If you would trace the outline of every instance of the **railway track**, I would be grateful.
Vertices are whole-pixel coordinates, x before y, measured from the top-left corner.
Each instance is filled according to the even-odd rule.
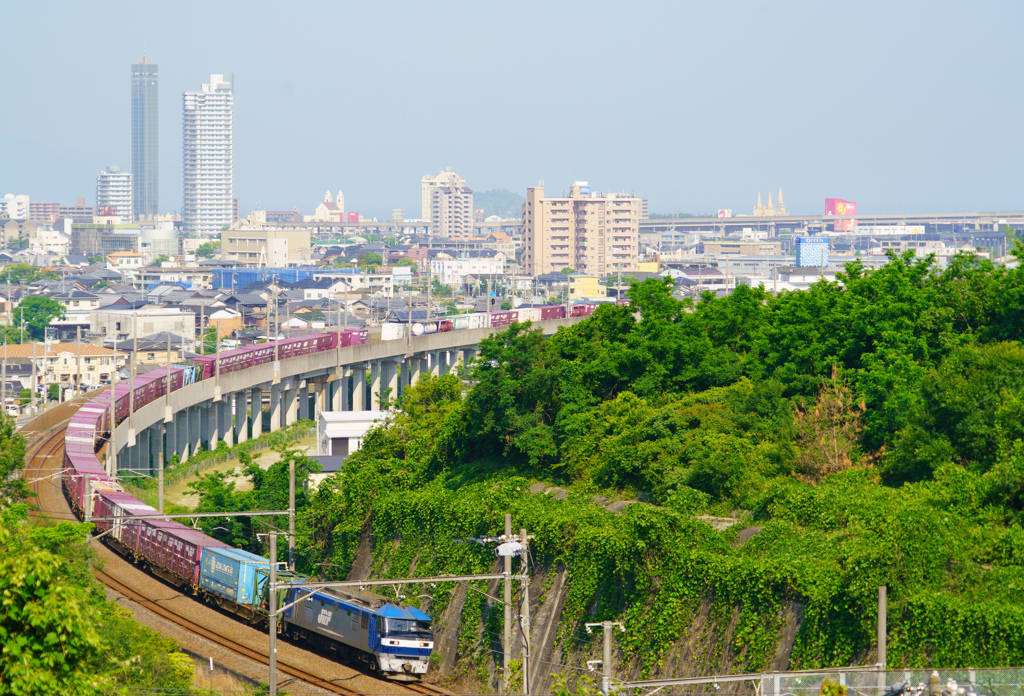
[[[36,496],[36,503],[39,509],[35,514],[55,520],[74,519],[63,495],[60,477],[56,475],[62,466],[65,427],[31,448],[27,455],[26,477],[31,481],[29,488]],[[161,601],[156,601],[102,570],[94,570],[94,576],[109,589],[142,607],[149,612],[191,634],[205,639],[227,651],[261,665],[270,667],[267,654],[247,646],[231,637],[186,617]],[[356,696],[367,692],[346,687],[295,665],[279,652],[277,666],[279,672],[299,682],[313,686],[328,692]],[[432,696],[451,696],[451,692],[427,684],[386,682],[398,692],[404,691]]]
[[[143,607],[149,611],[193,634],[203,637],[225,649],[263,665],[269,666],[269,659],[267,655],[238,642],[227,636],[189,620],[170,609],[132,589],[112,576],[102,571],[95,571],[94,575],[108,588]],[[331,682],[285,662],[279,658],[277,664],[278,671],[300,681],[334,693],[354,695],[362,693]]]

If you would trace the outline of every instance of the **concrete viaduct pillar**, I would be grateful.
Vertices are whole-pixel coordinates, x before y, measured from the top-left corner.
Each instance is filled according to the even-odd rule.
[[[250,390],[251,396],[251,411],[252,415],[251,436],[254,439],[259,438],[263,431],[263,411],[262,407],[263,397],[263,389],[260,387],[254,387]]]
[[[357,363],[352,366],[352,411],[359,411],[369,410],[369,391],[367,385],[367,371],[369,367],[369,363]]]
[[[239,444],[248,441],[248,408],[246,390],[243,389],[236,392],[234,396],[235,408],[234,407],[235,421],[235,444]]]
[[[293,382],[287,385],[287,387],[284,391],[284,426],[290,425],[296,422],[298,418],[298,391],[299,393],[298,385]]]
[[[367,409],[374,411],[381,410],[381,396],[382,374],[381,376],[382,363],[381,359],[371,362],[370,399]]]

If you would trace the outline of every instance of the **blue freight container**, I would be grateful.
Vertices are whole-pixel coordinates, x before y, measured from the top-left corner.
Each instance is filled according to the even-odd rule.
[[[202,558],[199,582],[200,588],[241,605],[261,604],[263,591],[267,580],[269,569],[269,560],[243,550],[232,548],[205,548]],[[259,569],[267,572],[257,573]]]

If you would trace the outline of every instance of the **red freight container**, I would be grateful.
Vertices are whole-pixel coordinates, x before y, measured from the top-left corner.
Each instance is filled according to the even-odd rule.
[[[142,521],[139,548],[140,554],[147,559],[156,573],[170,582],[179,586],[186,584],[197,588],[202,550],[206,547],[224,548],[230,545],[218,541],[178,523],[169,521],[148,519]]]
[[[494,312],[490,313],[490,326],[494,327],[499,326],[507,326],[516,321],[518,316],[518,312],[512,311],[504,311],[502,312]]]

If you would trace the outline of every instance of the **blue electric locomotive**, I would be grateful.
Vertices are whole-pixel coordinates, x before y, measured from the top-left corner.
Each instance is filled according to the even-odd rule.
[[[325,650],[333,650],[353,659],[361,660],[371,668],[394,680],[414,681],[427,672],[431,652],[434,644],[430,617],[417,609],[392,602],[383,596],[372,593],[337,588],[317,591],[311,594],[301,589],[292,589],[285,601],[289,603],[300,600],[284,612],[284,631],[295,640],[307,642]]]

